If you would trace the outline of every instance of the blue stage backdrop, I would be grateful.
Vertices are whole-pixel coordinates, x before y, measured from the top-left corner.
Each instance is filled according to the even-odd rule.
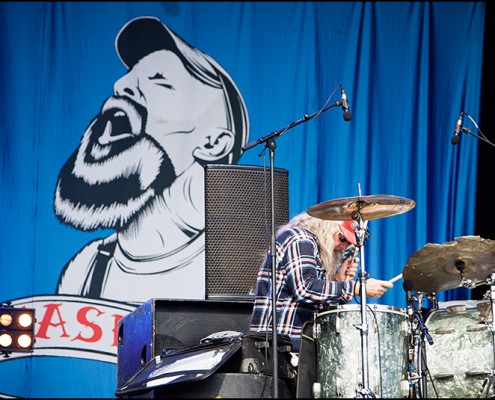
[[[406,212],[368,221],[365,268],[372,278],[390,279],[401,273],[409,257],[428,243],[444,243],[474,232],[478,140],[464,138],[459,146],[451,146],[451,136],[461,110],[478,119],[480,103],[485,2],[1,2],[0,7],[0,114],[1,243],[0,264],[1,277],[0,301],[37,309],[35,351],[0,358],[0,395],[13,397],[84,398],[115,397],[118,321],[149,298],[204,299],[204,233],[201,172],[204,162],[270,166],[269,153],[262,144],[241,153],[240,147],[316,113],[339,101],[344,86],[353,119],[344,121],[342,107],[333,107],[277,136],[274,166],[288,169],[290,217],[324,201],[364,195],[400,196],[415,201],[415,207]],[[378,302],[387,306],[406,307],[401,279]],[[439,300],[469,299],[467,288],[438,292]]]

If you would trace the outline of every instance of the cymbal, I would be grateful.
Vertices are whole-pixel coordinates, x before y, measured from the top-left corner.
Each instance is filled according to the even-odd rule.
[[[370,220],[382,218],[406,212],[414,208],[416,204],[413,200],[402,197],[390,195],[370,195],[364,196],[343,198],[327,201],[310,207],[307,211],[308,214],[316,218],[327,220],[348,220],[359,219],[359,211],[363,220]]]
[[[410,256],[403,270],[403,280],[410,279],[413,283],[413,289],[427,293],[436,292],[462,287],[461,282],[461,273],[458,268],[463,268],[463,277],[472,281],[472,287],[485,283],[487,279],[495,270],[495,240],[484,239],[479,236],[460,236],[453,241],[442,244],[428,243]]]

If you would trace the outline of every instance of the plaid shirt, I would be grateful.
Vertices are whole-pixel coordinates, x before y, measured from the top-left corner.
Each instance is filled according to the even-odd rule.
[[[327,310],[331,304],[344,304],[352,300],[353,281],[340,282],[327,280],[321,263],[316,236],[312,233],[300,227],[295,227],[280,234],[276,241],[277,265],[276,280],[277,316],[277,334],[288,334],[292,341],[294,352],[299,352],[300,335],[305,322],[312,321],[316,313]],[[267,331],[272,331],[272,319],[271,256],[266,258],[258,274],[256,292],[250,327],[250,332]]]

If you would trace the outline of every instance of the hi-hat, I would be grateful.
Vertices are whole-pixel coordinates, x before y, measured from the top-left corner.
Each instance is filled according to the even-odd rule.
[[[309,208],[306,212],[313,217],[326,220],[357,220],[361,218],[364,220],[373,220],[403,213],[408,211],[415,207],[415,201],[403,197],[388,195],[371,195],[367,196],[362,196],[336,199],[317,204]]]
[[[487,282],[487,278],[495,271],[495,241],[475,236],[463,236],[457,238],[453,241],[442,244],[428,243],[410,256],[403,270],[403,280],[410,279],[413,283],[413,290],[429,293],[447,290],[465,286],[461,282],[463,278],[469,287],[475,287]]]

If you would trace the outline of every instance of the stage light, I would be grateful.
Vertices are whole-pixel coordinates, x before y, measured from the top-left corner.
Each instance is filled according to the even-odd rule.
[[[2,305],[0,308],[0,352],[4,354],[7,358],[9,353],[16,352],[32,352],[34,347],[35,340],[34,336],[35,320],[35,309],[29,308],[15,308],[9,305]]]

